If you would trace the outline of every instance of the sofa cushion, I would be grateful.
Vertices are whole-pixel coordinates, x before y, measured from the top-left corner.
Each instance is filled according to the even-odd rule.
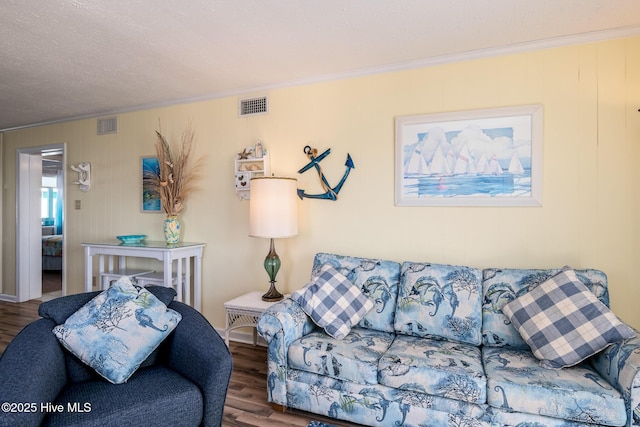
[[[635,336],[635,332],[621,321],[581,283],[572,269],[566,266],[563,270],[534,289],[503,306],[503,311],[531,348],[543,367],[552,368],[561,368],[574,365],[600,351],[609,345]]]
[[[181,315],[170,309],[146,289],[134,286],[129,278],[124,277],[94,298],[69,317],[64,324],[57,326],[52,330],[62,345],[106,379],[116,385],[125,382],[140,365],[173,330],[181,319]]]
[[[487,403],[506,412],[520,412],[576,421],[582,423],[589,423],[616,426],[624,425],[626,421],[626,413],[623,399],[620,392],[611,387],[597,372],[586,363],[562,370],[549,370],[539,366],[535,357],[529,350],[510,350],[493,347],[483,347],[482,354],[487,380]]]
[[[324,264],[329,264],[344,275],[375,303],[374,309],[370,310],[358,324],[362,327],[387,332],[394,332],[394,318],[400,273],[400,263],[376,259],[353,257],[323,253],[319,253],[315,255],[312,271],[313,278]]]
[[[326,264],[321,268],[316,277],[302,289],[292,293],[290,298],[298,303],[317,325],[324,329],[329,335],[337,339],[341,339],[348,334],[352,327],[357,324],[374,305],[372,301],[355,285],[330,265]]]
[[[291,343],[288,350],[289,366],[292,368],[362,384],[378,384],[378,362],[383,353],[388,349],[394,338],[394,334],[359,327],[355,327],[343,340],[337,340],[321,331],[313,332]]]
[[[401,279],[395,319],[395,329],[398,333],[424,337],[437,337],[477,345],[481,343],[481,307],[480,296],[482,285],[480,270],[467,267],[436,264],[405,262],[401,268]]]
[[[379,382],[384,385],[402,390],[424,393],[483,405],[486,401],[486,383],[481,358],[481,353],[478,347],[467,344],[436,340],[425,338],[398,335],[391,346],[379,361]]]
[[[459,400],[398,389],[382,385],[367,385],[346,381],[295,369],[287,369],[287,380],[288,403],[294,408],[327,416],[334,419],[347,420],[362,426],[397,427],[491,427],[490,423],[486,421],[485,405],[473,404]],[[339,423],[345,426],[351,423]]]
[[[560,269],[498,269],[493,268],[483,270],[482,335],[484,345],[500,347],[507,346],[511,348],[526,349],[530,348],[502,311],[504,305],[529,291],[558,273]],[[609,300],[607,285],[607,277],[602,271],[590,269],[588,270],[576,270],[577,275],[581,282],[585,284],[603,304],[608,306]]]
[[[201,426],[204,407],[202,393],[196,385],[178,373],[166,367],[158,365],[153,367],[142,369],[135,373],[128,382],[115,387],[103,380],[91,381],[69,385],[63,390],[54,403],[63,405],[65,411],[50,414],[44,424],[46,426],[75,426],[79,427],[119,425],[138,426]],[[82,411],[68,411],[69,407],[77,407]]]

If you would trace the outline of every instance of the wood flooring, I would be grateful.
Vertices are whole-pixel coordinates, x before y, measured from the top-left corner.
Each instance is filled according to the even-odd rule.
[[[49,293],[62,290],[62,270],[42,270],[42,293]]]
[[[0,301],[0,353],[2,352],[17,333],[29,323],[39,318],[37,313],[38,307],[41,301],[36,300],[20,303],[13,303]]]
[[[311,420],[320,421],[340,427],[357,426],[357,425],[301,411],[288,409],[285,413],[275,411],[267,401],[266,379],[267,375],[266,360],[266,348],[243,343],[231,342],[230,347],[234,365],[225,405],[223,427],[306,427]],[[41,301],[35,300],[22,303],[0,302],[0,354],[4,350],[13,337],[25,326],[32,321],[38,318],[37,309]]]

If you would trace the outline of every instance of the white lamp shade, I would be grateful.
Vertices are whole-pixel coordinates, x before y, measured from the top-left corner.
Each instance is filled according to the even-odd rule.
[[[249,217],[249,236],[253,237],[274,238],[284,238],[294,236],[298,234],[297,195],[296,191],[297,180],[292,178],[272,177],[251,178],[250,184]]]

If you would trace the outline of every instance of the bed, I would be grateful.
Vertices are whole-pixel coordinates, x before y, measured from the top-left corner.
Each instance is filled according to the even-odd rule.
[[[42,237],[42,270],[62,270],[62,254],[63,235],[47,235]]]

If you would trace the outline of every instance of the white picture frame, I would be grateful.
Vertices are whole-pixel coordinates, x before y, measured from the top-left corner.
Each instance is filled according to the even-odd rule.
[[[395,206],[542,206],[543,108],[541,104],[510,107],[396,117],[395,122]]]

